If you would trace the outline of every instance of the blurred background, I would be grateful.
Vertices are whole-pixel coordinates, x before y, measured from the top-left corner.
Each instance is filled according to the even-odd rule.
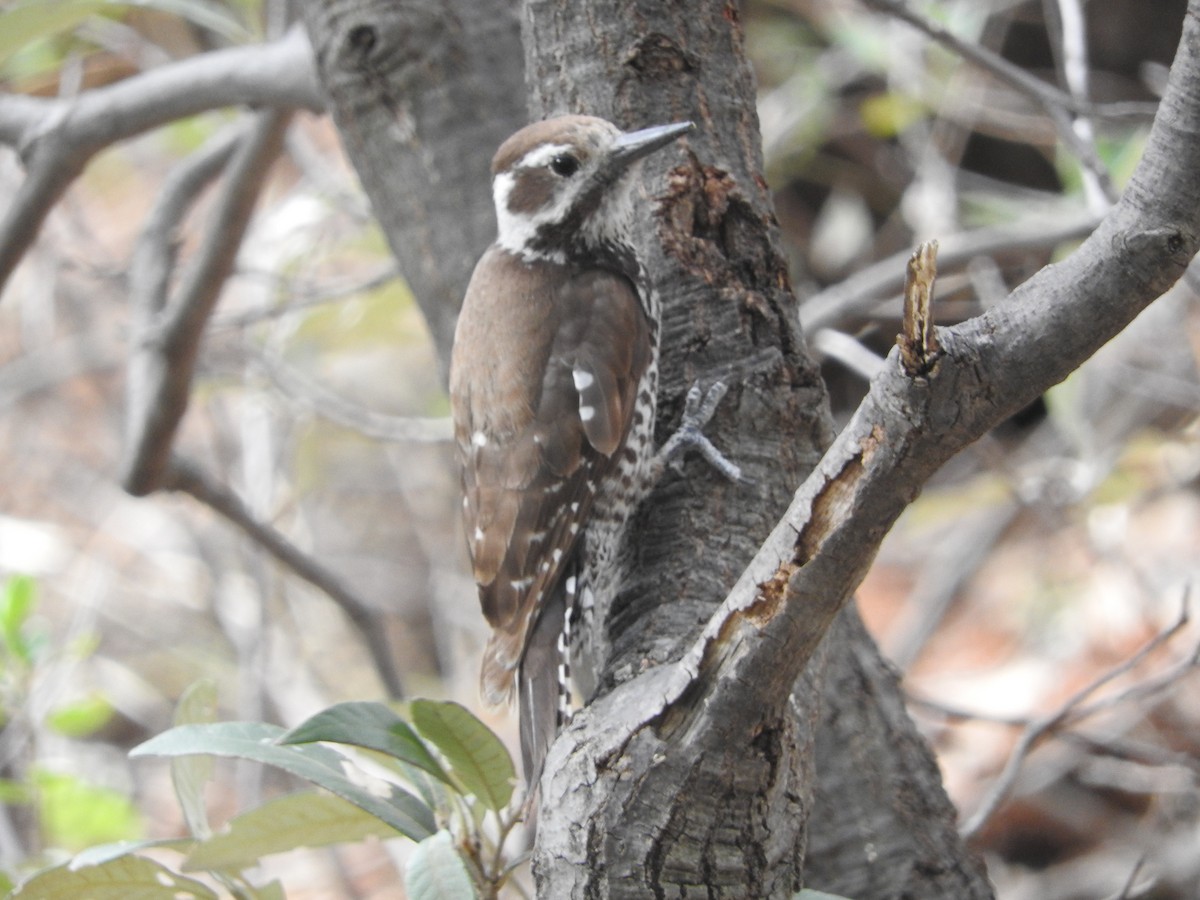
[[[1200,628],[1183,618],[1200,569],[1198,306],[1190,275],[1074,376],[953,461],[901,519],[859,594],[862,611],[885,652],[905,674],[913,711],[938,753],[947,786],[1003,898],[1200,897]],[[337,603],[282,567],[258,545],[191,496],[128,497],[118,485],[129,313],[125,272],[144,219],[172,168],[235,118],[230,111],[185,119],[99,154],[55,209],[0,302],[0,723],[0,869],[122,838],[183,834],[165,765],[127,758],[128,749],[168,727],[180,693],[202,678],[217,684],[221,718],[293,723],[338,700],[383,698],[386,689],[356,626]],[[1094,155],[1084,160],[1030,95],[907,23],[847,0],[746,0],[741,11],[759,84],[765,156],[807,339],[824,364],[837,419],[847,418],[896,336],[904,259],[920,239],[941,241],[938,317],[945,325],[976,314],[1086,236],[1137,164],[1180,32],[1186,0],[947,0],[913,5],[956,39],[1093,103],[1069,128]],[[457,698],[511,738],[514,718],[481,711],[475,685],[484,629],[462,551],[447,399],[427,332],[326,117],[296,116],[208,332],[180,445],[241,497],[251,514],[331,569],[364,603],[391,646],[405,695]],[[262,39],[259,0],[61,3],[29,0],[0,11],[0,89],[10,94],[69,95],[210,49]],[[268,859],[263,878],[281,877],[291,898],[398,898],[393,847],[370,844]],[[285,778],[256,766],[227,765],[209,795],[216,822],[286,788]],[[0,149],[0,196],[13,196],[23,174],[15,153]],[[184,234],[183,255],[194,249],[199,229]]]

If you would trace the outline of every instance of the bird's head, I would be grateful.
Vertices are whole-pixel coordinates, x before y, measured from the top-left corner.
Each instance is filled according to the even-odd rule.
[[[683,122],[624,133],[604,119],[589,116],[571,115],[538,122],[521,129],[503,143],[492,160],[493,189],[498,225],[498,243],[505,249],[526,259],[548,259],[562,261],[577,257],[608,243],[625,243],[634,217],[628,175],[637,161],[690,131],[693,123]]]

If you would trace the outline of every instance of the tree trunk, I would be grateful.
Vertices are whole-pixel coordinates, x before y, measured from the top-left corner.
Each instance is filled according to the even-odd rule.
[[[736,3],[677,4],[646,2],[531,2],[527,2],[524,35],[534,118],[586,110],[629,128],[686,119],[697,121],[686,163],[666,172],[660,215],[641,236],[664,299],[663,361],[657,437],[664,440],[677,420],[680,399],[692,383],[722,379],[732,387],[707,433],[747,473],[749,484],[727,485],[701,461],[688,462],[683,478],[668,476],[647,503],[637,524],[638,569],[609,619],[612,656],[600,682],[613,692],[579,716],[548,761],[535,862],[541,896],[659,896],[786,897],[803,883],[864,897],[990,897],[980,864],[960,844],[932,754],[905,713],[900,688],[852,611],[830,637],[830,680],[812,670],[794,688],[781,684],[773,704],[694,710],[698,717],[674,721],[686,700],[661,720],[648,667],[679,658],[714,612],[828,444],[832,432],[823,385],[802,341],[762,166],[753,77],[745,60]],[[646,181],[657,188],[665,176],[650,165]],[[828,864],[811,859],[814,846],[830,853]],[[815,837],[805,864],[806,827]]]

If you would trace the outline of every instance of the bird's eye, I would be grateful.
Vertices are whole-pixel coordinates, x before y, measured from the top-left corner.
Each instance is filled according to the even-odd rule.
[[[576,173],[580,167],[580,163],[578,159],[570,154],[565,153],[554,156],[551,160],[549,164],[552,171],[557,175],[561,177],[569,177]]]

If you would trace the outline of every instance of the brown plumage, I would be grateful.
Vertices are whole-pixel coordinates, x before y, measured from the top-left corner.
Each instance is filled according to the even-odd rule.
[[[463,469],[463,509],[466,534],[483,612],[492,629],[482,663],[481,686],[485,701],[496,705],[511,697],[518,679],[525,773],[531,783],[540,774],[542,758],[559,725],[559,683],[566,666],[559,638],[576,597],[603,607],[620,584],[619,550],[626,521],[641,494],[650,457],[657,373],[657,306],[643,282],[629,236],[634,208],[626,177],[632,162],[686,132],[688,124],[624,134],[605,120],[571,115],[528,126],[503,143],[492,164],[499,235],[478,263],[467,292],[456,330],[450,384],[456,442]]]
[[[468,292],[455,342],[455,358],[473,360],[452,370],[451,392],[455,397],[455,437],[463,463],[464,522],[483,612],[493,630],[484,655],[481,680],[485,700],[493,705],[508,699],[536,609],[534,601],[556,585],[578,541],[580,524],[589,518],[597,489],[611,471],[615,455],[629,434],[637,388],[651,357],[649,326],[635,289],[624,276],[602,269],[586,269],[526,261],[494,247],[481,259]],[[582,391],[576,386],[578,371],[593,378]],[[580,410],[592,410],[585,422]]]

